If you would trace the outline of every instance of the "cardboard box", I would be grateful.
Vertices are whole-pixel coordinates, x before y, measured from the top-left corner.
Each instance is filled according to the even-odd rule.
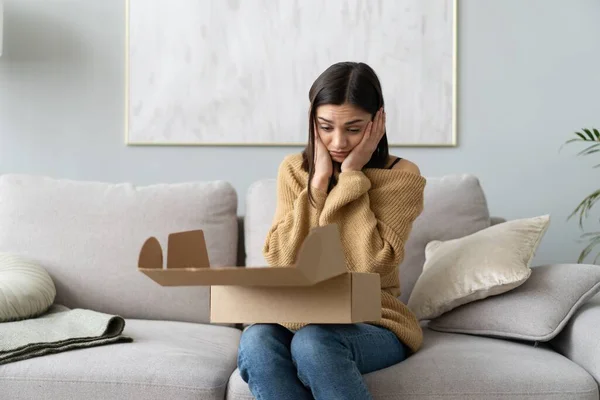
[[[380,278],[378,274],[348,272],[345,265],[345,259],[337,225],[331,225],[314,228],[304,240],[294,265],[249,267],[227,266],[211,267],[203,230],[195,230],[169,234],[166,268],[163,268],[163,251],[156,237],[147,238],[139,254],[138,270],[162,286],[211,286],[210,305],[211,323],[282,323],[287,322],[310,323],[352,323],[378,321],[381,317],[381,295]]]

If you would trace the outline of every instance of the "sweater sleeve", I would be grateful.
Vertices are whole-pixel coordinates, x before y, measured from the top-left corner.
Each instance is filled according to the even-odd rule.
[[[353,171],[341,173],[337,184],[327,198],[319,220],[320,225],[337,223],[348,263],[354,272],[368,272],[386,275],[394,270],[404,258],[404,245],[412,228],[412,224],[422,211],[425,180],[421,175],[405,171],[392,169],[375,171],[370,174],[370,179],[361,171]]]
[[[298,251],[304,240],[312,228],[318,226],[318,220],[327,196],[325,192],[315,188],[311,189],[315,205],[311,204],[308,197],[307,182],[302,182],[298,176],[294,173],[297,169],[286,160],[279,167],[277,182],[277,205],[272,225],[268,232],[263,249],[263,255],[270,266],[279,266],[290,265],[295,262]]]

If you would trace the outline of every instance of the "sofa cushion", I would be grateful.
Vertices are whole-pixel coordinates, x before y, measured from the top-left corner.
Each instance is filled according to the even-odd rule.
[[[413,288],[422,271],[425,260],[425,248],[428,243],[435,240],[446,241],[466,236],[486,228],[490,226],[490,217],[486,199],[478,178],[472,175],[465,174],[463,175],[451,175],[433,178],[427,178],[427,183],[424,195],[424,209],[421,215],[414,222],[412,231],[406,243],[405,257],[400,266],[401,300],[407,303]]]
[[[115,184],[95,182],[83,182],[30,175],[2,175],[0,179],[0,251],[15,253],[31,259],[48,271],[55,284],[57,293],[55,302],[71,308],[86,308],[130,318],[209,322],[209,287],[162,287],[137,270],[138,254],[145,240],[150,236],[156,236],[166,251],[168,233],[204,228],[210,260],[213,265],[235,265],[237,249],[237,196],[230,184],[221,181],[137,186],[126,183]]]
[[[596,380],[600,385],[600,342],[598,334],[598,327],[600,327],[600,294],[598,294],[579,307],[570,317],[567,324],[555,338],[550,342],[552,347],[557,351],[574,362],[586,369]]]
[[[531,268],[531,276],[520,286],[508,292],[463,305],[429,322],[429,328],[438,331],[459,333],[534,341],[549,341],[559,334],[581,307],[600,291],[600,266],[580,264],[550,264]]]
[[[365,380],[375,400],[419,400],[426,399],[471,400],[490,399],[583,400],[598,400],[598,386],[592,377],[581,367],[549,349],[500,339],[493,339],[467,335],[435,332],[424,328],[424,344],[420,351],[397,365],[365,375]],[[252,400],[249,389],[236,370],[231,378],[227,393],[227,400]]]
[[[424,195],[424,211],[413,224],[413,228],[405,247],[405,257],[400,266],[401,300],[407,302],[413,287],[422,270],[425,259],[425,246],[433,240],[450,240],[468,235],[490,226],[490,217],[485,196],[478,179],[471,175],[450,175],[437,178],[428,178]],[[266,261],[261,253],[269,229],[273,221],[276,205],[276,194],[277,186],[276,179],[265,179],[253,183],[247,191],[245,231],[246,265],[265,265]]]
[[[171,399],[186,400],[220,400],[224,398],[228,379],[236,367],[238,345],[241,332],[237,329],[212,325],[145,320],[126,320],[125,334],[135,339],[132,343],[114,344],[70,351],[16,362],[4,365],[0,369],[0,386],[3,398],[15,400],[43,399],[69,399],[102,400],[106,399],[157,400]]]
[[[276,179],[264,179],[259,181],[254,182],[248,189],[246,197],[246,208],[244,226],[245,249],[246,257],[245,265],[250,266],[263,266],[268,265],[263,254],[263,249],[268,232],[272,224],[277,203],[276,193],[277,189],[277,184]]]

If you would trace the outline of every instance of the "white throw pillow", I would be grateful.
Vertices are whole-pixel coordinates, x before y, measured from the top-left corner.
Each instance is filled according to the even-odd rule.
[[[20,256],[8,253],[0,253],[0,323],[25,319],[35,317],[47,311],[54,301],[56,294],[56,289],[53,281],[45,269],[30,261]]]
[[[549,214],[532,218],[513,220],[489,227],[470,235],[453,240],[429,242],[426,247],[426,259],[423,270],[415,285],[407,304],[420,320],[430,320],[461,305],[510,291],[525,282],[531,274],[531,262],[540,243],[549,225]]]

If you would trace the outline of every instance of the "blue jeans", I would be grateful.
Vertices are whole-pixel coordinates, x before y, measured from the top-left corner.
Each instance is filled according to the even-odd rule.
[[[307,325],[295,333],[278,324],[257,324],[249,327],[242,334],[238,355],[238,366],[242,378],[249,386],[251,392],[257,400],[317,399],[330,400],[364,400],[372,398],[361,375],[397,364],[408,356],[409,350],[392,332],[384,328],[366,324],[330,325]]]

